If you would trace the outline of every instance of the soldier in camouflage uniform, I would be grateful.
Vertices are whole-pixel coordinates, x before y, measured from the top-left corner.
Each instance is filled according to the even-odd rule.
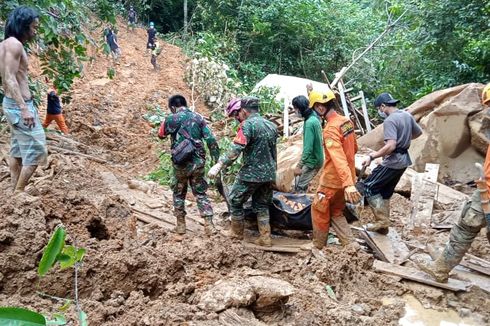
[[[216,140],[210,129],[202,116],[188,109],[186,99],[180,95],[174,95],[169,99],[168,104],[172,114],[163,121],[160,127],[158,135],[162,139],[168,135],[171,135],[172,149],[179,145],[186,137],[191,137],[196,148],[191,158],[184,163],[180,165],[173,164],[173,170],[171,187],[173,191],[173,196],[174,214],[177,220],[176,233],[185,234],[186,227],[185,222],[185,199],[189,183],[196,199],[199,211],[205,222],[204,226],[206,235],[214,234],[216,231],[212,220],[213,216],[213,211],[209,200],[207,197],[206,192],[208,185],[204,177],[204,170],[206,157],[203,140],[206,144],[215,163],[219,157],[219,148]]]
[[[210,169],[208,176],[213,179],[222,168],[230,165],[243,153],[243,164],[236,178],[230,193],[231,217],[231,226],[233,236],[239,239],[243,239],[244,223],[244,217],[243,204],[252,196],[252,208],[257,215],[260,238],[254,243],[264,246],[271,246],[269,215],[269,206],[272,201],[272,185],[275,180],[277,165],[277,159],[276,144],[278,135],[276,126],[259,115],[259,100],[254,97],[246,97],[242,99],[234,99],[228,104],[227,111],[228,116],[234,117],[240,122],[240,126],[231,149],[220,158],[217,164]]]

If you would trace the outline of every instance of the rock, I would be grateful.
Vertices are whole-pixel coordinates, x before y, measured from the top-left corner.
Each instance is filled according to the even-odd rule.
[[[219,321],[220,325],[229,326],[239,325],[244,326],[257,326],[266,325],[258,320],[255,316],[250,310],[243,308],[232,308],[222,312],[219,316]]]
[[[255,292],[250,284],[246,280],[242,281],[238,280],[223,280],[217,282],[213,287],[202,295],[198,307],[201,309],[218,312],[222,311],[230,307],[237,307],[248,306],[254,302],[256,298]]]
[[[249,277],[248,281],[251,285],[257,297],[254,303],[254,309],[261,310],[265,308],[273,306],[287,302],[289,298],[294,292],[294,287],[289,283],[285,281],[278,279],[268,277],[260,276]]]
[[[128,181],[128,187],[131,189],[136,189],[141,191],[145,193],[149,193],[151,188],[150,186],[143,181],[133,179]]]
[[[365,313],[365,311],[363,307],[361,306],[363,305],[358,304],[354,304],[351,308],[353,312],[357,313],[359,315],[364,315]]]
[[[201,296],[199,300],[198,307],[205,310],[219,312],[231,307],[246,307],[251,306],[253,310],[262,311],[271,311],[280,308],[289,298],[294,292],[294,287],[288,282],[278,279],[261,276],[254,276],[243,279],[236,279],[219,281]]]
[[[462,308],[460,309],[459,310],[459,316],[462,318],[466,318],[470,316],[471,314],[471,310],[467,308]]]

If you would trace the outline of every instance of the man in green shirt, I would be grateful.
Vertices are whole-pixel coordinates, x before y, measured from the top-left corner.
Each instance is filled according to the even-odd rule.
[[[304,96],[298,96],[293,99],[292,103],[294,110],[304,118],[303,135],[303,150],[301,159],[294,171],[295,176],[299,177],[295,183],[295,187],[294,192],[301,193],[305,193],[307,190],[310,182],[317,174],[323,165],[324,159],[324,155],[322,145],[323,141],[322,134],[322,129],[320,119],[317,114],[313,110],[309,108],[309,100]]]
[[[222,168],[231,165],[243,152],[243,165],[237,175],[229,196],[231,209],[231,227],[233,236],[239,239],[243,239],[244,225],[244,216],[243,205],[251,196],[253,210],[257,215],[257,219],[260,236],[255,243],[262,246],[271,246],[269,215],[269,206],[272,202],[272,185],[276,178],[277,160],[276,146],[278,135],[276,126],[259,115],[259,100],[255,97],[246,97],[231,100],[226,110],[228,115],[237,119],[241,124],[230,150],[219,158],[218,163],[209,170],[208,174],[209,178],[215,178]]]

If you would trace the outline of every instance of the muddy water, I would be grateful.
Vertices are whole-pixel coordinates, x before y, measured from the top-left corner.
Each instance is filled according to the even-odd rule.
[[[440,311],[433,309],[425,309],[422,305],[413,295],[405,295],[403,298],[405,302],[405,316],[399,320],[399,325],[402,326],[476,326],[480,325],[479,323],[470,318],[461,318],[456,311],[452,310]],[[383,298],[383,304],[389,304],[393,301],[389,298]]]

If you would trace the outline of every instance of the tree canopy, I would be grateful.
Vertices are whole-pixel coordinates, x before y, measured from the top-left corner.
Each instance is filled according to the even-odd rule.
[[[185,43],[193,52],[222,60],[235,69],[239,78],[248,86],[255,84],[260,78],[270,73],[288,74],[321,80],[320,70],[324,69],[330,78],[375,39],[387,26],[389,17],[395,19],[406,11],[398,25],[348,72],[347,79],[373,97],[378,92],[389,91],[403,99],[406,104],[434,90],[469,82],[489,82],[490,75],[490,2],[469,0],[328,0],[269,0],[189,0],[190,34]],[[162,32],[182,33],[183,21],[183,0],[147,0],[134,4],[142,14],[155,22]]]

